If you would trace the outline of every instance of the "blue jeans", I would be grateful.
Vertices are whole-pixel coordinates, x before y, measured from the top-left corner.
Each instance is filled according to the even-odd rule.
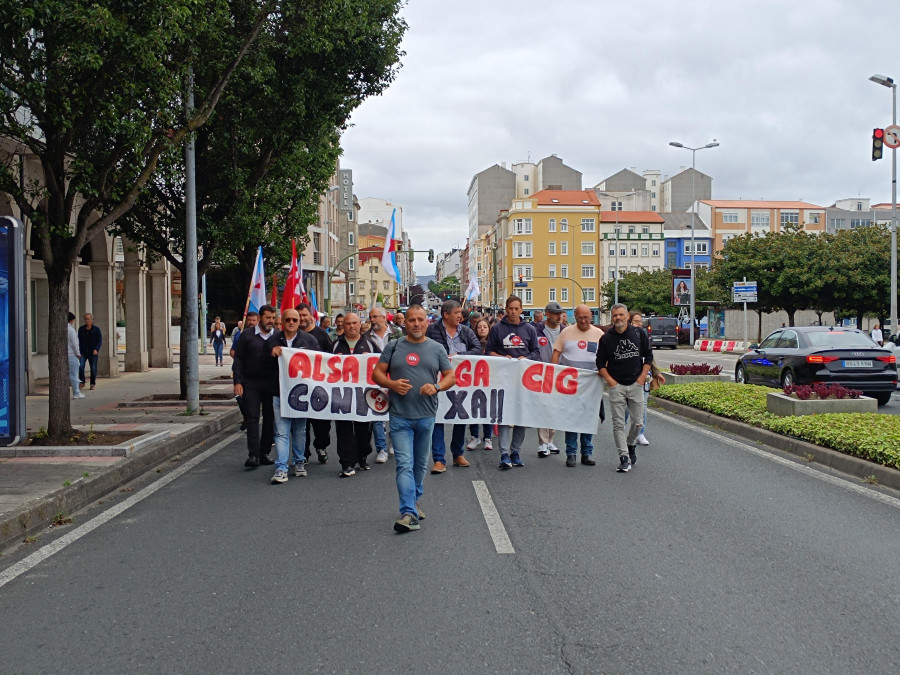
[[[389,421],[396,464],[396,480],[399,498],[399,509],[401,516],[405,514],[417,515],[416,502],[422,497],[424,479],[427,469],[435,418],[431,417],[411,419],[390,415]]]
[[[565,434],[566,454],[572,456],[577,455],[579,435],[581,442],[581,454],[585,456],[592,456],[593,446],[592,441],[593,435],[589,433],[580,433],[567,431]]]
[[[213,344],[216,361],[217,364],[223,362],[223,358],[224,342],[216,341],[214,339]]]
[[[385,424],[382,420],[377,422],[372,422],[372,431],[374,439],[375,449],[376,453],[385,452],[387,451],[385,428]]]
[[[445,456],[446,450],[444,430],[444,424],[434,424],[432,436],[432,458],[434,462],[440,462],[445,463]],[[465,425],[461,424],[453,425],[451,441],[451,453],[454,458],[464,455],[465,430]]]
[[[487,440],[492,438],[492,425],[484,424],[482,426],[482,439]],[[474,424],[470,425],[470,426],[470,433],[473,438],[478,438],[479,436],[478,430],[480,425]]]
[[[79,378],[79,357],[70,354],[68,357],[69,375],[70,383],[72,390],[74,396],[80,393]]]
[[[82,354],[79,364],[79,379],[82,384],[85,383],[85,364],[87,363],[90,367],[91,374],[90,381],[91,386],[96,385],[96,380],[98,364],[98,355],[94,354],[87,355]]]
[[[305,461],[306,418],[296,418],[282,417],[280,410],[280,397],[274,397],[273,402],[275,429],[274,443],[277,455],[275,466],[276,470],[287,470],[289,462],[291,456],[295,465],[302,465]]]

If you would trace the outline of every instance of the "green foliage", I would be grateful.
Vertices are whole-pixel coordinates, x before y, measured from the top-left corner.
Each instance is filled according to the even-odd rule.
[[[671,270],[661,270],[623,273],[618,285],[618,293],[619,301],[625,304],[631,309],[642,311],[645,315],[674,315],[676,311],[672,304],[672,289],[673,279]],[[724,302],[725,298],[719,285],[707,270],[697,269],[695,273],[698,300]],[[602,290],[605,307],[611,307],[615,297],[615,282],[606,282]],[[706,307],[697,306],[697,317],[700,318],[706,314]]]
[[[455,276],[451,275],[443,278],[440,282],[428,281],[428,289],[434,294],[443,299],[446,295],[455,296],[459,296],[461,292],[461,285],[459,279]]]
[[[653,395],[766,429],[888,466],[900,469],[900,420],[897,416],[874,413],[828,414],[785,417],[773,415],[766,411],[766,394],[775,390],[765,387],[725,382],[711,382],[694,384],[666,385],[655,391]]]

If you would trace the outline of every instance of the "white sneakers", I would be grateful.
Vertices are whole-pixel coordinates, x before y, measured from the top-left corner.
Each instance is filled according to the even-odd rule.
[[[490,439],[485,439],[484,444],[484,450],[488,451],[493,449],[492,443],[492,439],[488,438]]]
[[[82,393],[80,392],[77,394],[73,395],[73,398],[76,399],[83,399],[87,397]]]
[[[477,449],[480,443],[480,441],[477,437],[470,440],[470,441],[466,446],[467,451],[468,450],[473,450]]]
[[[388,460],[388,455],[387,451],[381,451],[377,453],[375,463],[386,463]]]
[[[637,444],[643,446],[648,446],[651,444],[650,443],[643,434],[640,434],[636,440],[637,440]]]
[[[543,443],[539,445],[537,453],[538,457],[548,457],[551,453],[548,444],[543,444]]]

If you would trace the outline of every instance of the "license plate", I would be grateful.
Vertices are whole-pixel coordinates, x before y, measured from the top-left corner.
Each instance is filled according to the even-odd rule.
[[[651,341],[657,342],[662,341],[662,338],[656,337],[655,337],[651,339],[653,340]]]
[[[842,365],[846,368],[871,368],[873,362],[870,360],[844,360]]]

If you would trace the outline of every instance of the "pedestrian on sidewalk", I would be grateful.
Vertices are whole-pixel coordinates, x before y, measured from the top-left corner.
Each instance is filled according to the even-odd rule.
[[[364,335],[383,351],[389,341],[396,340],[402,337],[402,331],[398,328],[388,325],[386,311],[380,307],[373,307],[368,314],[372,328]],[[372,428],[376,454],[376,463],[386,463],[388,459],[388,448],[384,421],[373,421]]]
[[[356,464],[362,472],[370,469],[367,458],[372,450],[371,442],[372,422],[365,422],[336,420],[335,425],[338,448],[338,455],[341,466],[340,478],[354,476]],[[349,313],[344,316],[343,333],[334,344],[333,353],[342,355],[379,353],[383,351],[361,332],[361,324],[359,316],[354,313]]]
[[[275,360],[271,357],[269,340],[275,336],[274,326],[275,310],[271,305],[264,305],[260,308],[258,325],[242,334],[237,346],[233,367],[234,393],[242,398],[247,430],[248,458],[245,463],[245,467],[252,468],[275,463],[268,456],[274,440],[274,422],[273,399],[276,393],[277,373]],[[260,417],[262,417],[262,429],[260,433]]]
[[[552,301],[545,306],[546,318],[539,325],[536,321],[532,322],[537,332],[540,360],[546,363],[553,363],[554,347],[562,331],[561,318],[564,311],[558,302]],[[556,429],[538,428],[539,447],[537,452],[538,458],[545,458],[553,454],[559,454],[560,450],[554,443]]]
[[[591,324],[592,314],[590,308],[585,304],[580,304],[575,309],[574,313],[576,324],[563,328],[554,344],[552,362],[556,364],[595,371],[599,344],[604,334],[601,329]],[[566,466],[575,468],[580,439],[581,464],[593,467],[597,462],[592,458],[593,446],[593,435],[589,433],[581,433],[565,431],[566,455]]]
[[[232,359],[234,358],[236,345],[243,330],[244,324],[243,320],[239,320],[231,335],[232,341],[230,351],[230,355]],[[248,313],[247,318],[248,326],[251,326],[250,313]],[[254,317],[257,316],[254,311]]]
[[[306,417],[286,417],[281,414],[280,370],[276,364],[276,394],[273,398],[273,408],[275,424],[275,432],[274,441],[276,450],[275,471],[271,483],[276,484],[287,482],[289,458],[293,460],[295,477],[305,477],[307,473],[305,466],[305,455]],[[315,350],[317,346],[316,340],[309,334],[299,330],[299,313],[293,309],[285,309],[282,313],[283,329],[271,339],[271,355],[276,358],[281,356],[282,348],[307,349]]]
[[[606,383],[609,396],[615,444],[620,458],[617,472],[629,472],[636,462],[636,440],[639,433],[643,409],[643,386],[652,364],[653,356],[647,332],[628,324],[628,308],[620,302],[611,307],[612,330],[607,331],[600,340],[596,361],[598,372]],[[626,435],[625,429],[625,408],[629,411],[632,420]]]
[[[217,315],[209,333],[210,343],[213,346],[215,355],[215,366],[224,366],[223,354],[226,337],[226,326]]]
[[[81,355],[79,345],[77,333],[74,327],[74,322],[76,318],[73,313],[68,312],[67,319],[68,323],[67,330],[67,345],[69,372],[70,382],[72,389],[74,399],[82,399],[86,396],[80,391],[79,380],[79,367]]]
[[[394,531],[401,533],[419,529],[424,514],[419,507],[419,501],[423,495],[434,424],[438,406],[437,394],[452,387],[456,380],[446,351],[438,344],[426,336],[428,321],[424,307],[414,304],[406,312],[406,335],[403,339],[390,342],[382,353],[373,375],[375,383],[390,390],[389,425],[394,446],[400,517],[394,524]]]
[[[307,418],[307,423],[305,443],[305,456],[308,462],[311,455],[310,447],[311,441],[316,452],[319,463],[327,463],[328,457],[327,450],[331,441],[331,420]],[[308,334],[315,339],[317,345],[316,350],[332,354],[334,344],[324,329],[316,325],[312,315],[311,307],[308,303],[300,302],[296,308],[300,321],[300,330]]]
[[[505,314],[491,329],[487,344],[488,355],[517,359],[539,360],[540,356],[536,331],[532,325],[522,321],[522,303],[518,296],[512,295],[507,298],[505,305]],[[524,467],[524,463],[520,456],[520,450],[525,438],[526,427],[521,426],[499,425],[499,441],[501,448],[499,468],[505,470],[515,467]]]
[[[78,339],[80,355],[79,368],[79,380],[82,387],[86,384],[85,371],[85,365],[89,363],[91,372],[90,379],[90,389],[95,390],[98,365],[99,351],[102,346],[102,334],[100,328],[94,324],[92,314],[87,312],[84,316],[85,324],[78,329]]]
[[[450,357],[458,354],[465,355],[483,355],[483,349],[479,340],[470,327],[462,321],[462,310],[459,302],[451,299],[444,302],[441,309],[442,319],[427,327],[426,336],[442,346]],[[445,455],[446,451],[444,424],[435,423],[433,428],[432,449],[433,466],[430,473],[437,474],[446,471]],[[452,425],[451,450],[454,467],[469,467],[471,463],[464,457],[466,428],[465,424]]]

